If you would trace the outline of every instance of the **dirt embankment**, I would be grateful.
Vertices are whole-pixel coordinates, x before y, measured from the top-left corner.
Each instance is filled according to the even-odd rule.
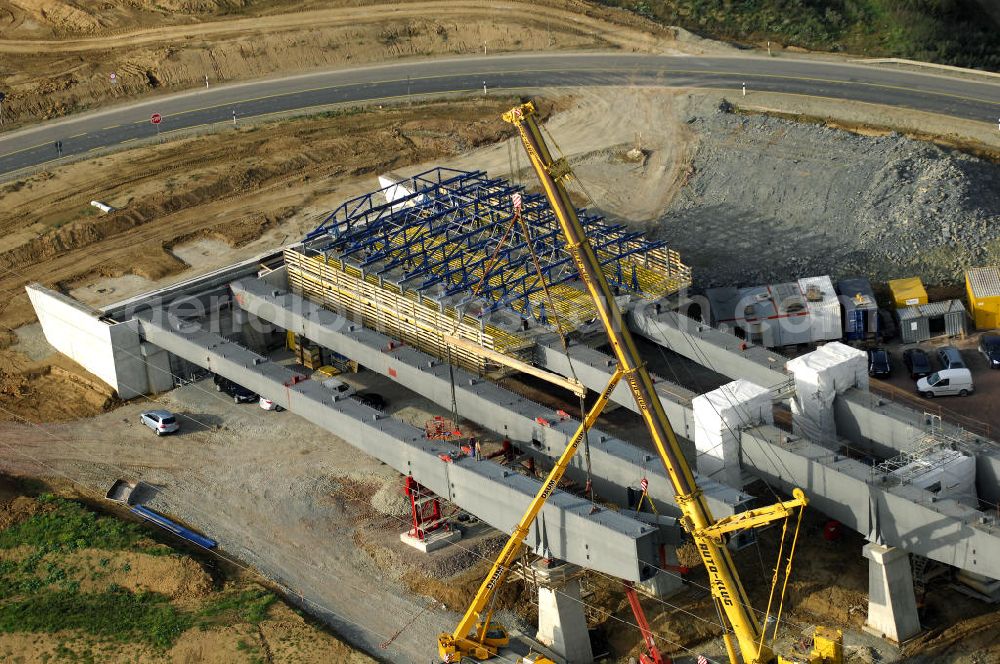
[[[310,623],[253,580],[225,574],[218,568],[153,541],[148,535],[160,535],[135,524],[95,513],[76,502],[46,495],[26,496],[19,483],[0,474],[0,646],[3,661],[33,664],[54,661],[100,661],[112,664],[139,661],[180,663],[199,662],[344,662],[368,664],[374,661]]]
[[[651,52],[719,50],[724,47],[682,36],[679,42],[675,31],[629,13],[576,0],[486,3],[465,0],[364,3],[341,0],[333,3],[206,0],[195,3],[181,2],[175,11],[158,3],[115,1],[84,7],[55,0],[0,0],[0,75],[6,87],[5,115],[8,123],[22,124],[155,92],[210,84],[322,67],[358,65],[410,57],[487,53],[604,48]]]
[[[110,394],[92,388],[97,379],[73,379],[71,363],[61,358],[28,358],[15,331],[35,319],[23,286],[35,281],[78,295],[85,300],[110,302],[153,287],[154,282],[193,266],[201,270],[224,265],[295,239],[314,227],[320,216],[350,196],[372,188],[373,175],[410,164],[443,159],[504,137],[510,129],[498,118],[513,102],[508,98],[329,113],[310,119],[278,122],[134,150],[71,165],[5,185],[0,191],[4,204],[0,216],[0,294],[0,328],[4,333],[0,357],[0,420],[21,417],[36,421],[62,420],[93,414],[111,405]],[[88,204],[96,197],[118,209],[104,216]]]
[[[770,284],[816,274],[830,274],[837,278],[862,275],[878,281],[918,275],[928,284],[960,284],[964,268],[1000,262],[1000,165],[992,161],[884,131],[864,136],[856,125],[852,131],[764,116],[732,114],[703,107],[692,112],[686,125],[697,137],[697,146],[690,158],[683,185],[662,218],[651,225],[653,232],[671,241],[695,271],[696,286]]]

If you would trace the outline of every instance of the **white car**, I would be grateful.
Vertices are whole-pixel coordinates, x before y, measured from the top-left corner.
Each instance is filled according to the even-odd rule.
[[[262,409],[271,411],[272,410],[278,412],[285,410],[283,407],[273,401],[261,396],[259,400],[259,404]]]
[[[171,433],[176,432],[180,429],[176,416],[171,412],[164,410],[153,410],[141,413],[140,418],[140,422],[154,431],[158,436]]]

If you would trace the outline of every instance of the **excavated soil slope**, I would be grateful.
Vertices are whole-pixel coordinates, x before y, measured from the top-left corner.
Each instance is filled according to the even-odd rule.
[[[468,1],[365,2],[342,0],[329,3],[227,0],[155,3],[149,2],[66,3],[59,0],[0,0],[0,78],[8,95],[4,105],[7,126],[29,122],[152,93],[204,85],[207,76],[210,84],[323,67],[347,67],[395,59],[444,55],[476,56],[486,49],[488,53],[600,48],[650,52],[689,52],[726,51],[730,48],[654,23],[626,11],[592,5],[580,0],[513,1],[488,3]]]
[[[696,286],[745,285],[788,280],[827,272],[835,277],[862,275],[880,281],[919,274],[929,284],[960,282],[964,267],[1000,262],[1000,165],[897,135],[865,136],[841,130],[766,117],[713,112],[695,116],[689,126],[699,136],[686,183],[655,230],[670,240],[695,269]]]
[[[23,287],[34,281],[69,292],[87,301],[113,301],[152,288],[155,281],[193,267],[203,270],[229,264],[298,238],[318,224],[318,218],[346,199],[373,188],[375,174],[427,160],[437,161],[502,138],[510,129],[499,117],[515,100],[500,98],[324,114],[307,120],[286,121],[178,141],[81,162],[6,185],[0,189],[3,204],[0,214],[0,293],[5,293],[0,313],[0,420],[25,418],[34,422],[72,419],[100,412],[115,403],[97,379],[80,376],[77,365],[57,355],[44,359],[30,342],[19,339],[35,317]],[[88,204],[96,197],[119,210],[104,216]]]

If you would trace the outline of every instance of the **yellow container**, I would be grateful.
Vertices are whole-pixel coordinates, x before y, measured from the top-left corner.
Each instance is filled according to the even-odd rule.
[[[1000,267],[994,267],[970,268],[966,273],[966,289],[971,316],[977,329],[991,329],[1000,328]]]
[[[928,295],[919,277],[898,279],[889,281],[888,284],[895,306],[899,308],[910,306],[914,306],[928,303]]]

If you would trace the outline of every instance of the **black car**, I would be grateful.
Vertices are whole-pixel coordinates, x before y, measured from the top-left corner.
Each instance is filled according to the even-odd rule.
[[[226,393],[233,398],[235,403],[242,403],[255,402],[259,400],[259,395],[244,387],[239,385],[228,379],[215,373],[214,380],[217,391]]]
[[[892,369],[890,355],[885,349],[879,348],[875,348],[868,351],[868,372],[870,376],[878,378],[884,378],[890,375]]]
[[[929,355],[920,348],[913,348],[903,351],[903,360],[905,365],[910,373],[910,377],[915,380],[928,376],[933,372]]]
[[[384,397],[376,393],[366,392],[354,394],[354,398],[363,404],[378,410],[384,410],[387,405],[387,402]]]
[[[1000,335],[983,335],[980,340],[979,346],[979,350],[986,358],[991,369],[1000,369]]]

